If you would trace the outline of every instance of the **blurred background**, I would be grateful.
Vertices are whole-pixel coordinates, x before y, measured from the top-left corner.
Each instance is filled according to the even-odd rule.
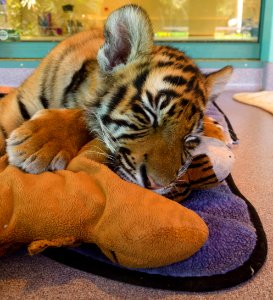
[[[177,48],[193,58],[199,67],[206,72],[221,68],[226,65],[232,65],[235,70],[230,84],[233,89],[256,90],[273,88],[273,0],[0,0],[0,85],[8,85],[17,86],[33,69],[37,67],[43,57],[64,38],[72,34],[91,28],[102,28],[108,15],[114,10],[126,4],[134,3],[143,7],[149,15],[153,25],[156,45],[167,45]]]
[[[0,0],[0,40],[46,41],[62,39],[66,36],[85,29],[92,28],[102,28],[105,20],[110,13],[117,8],[126,4],[133,3],[141,5],[147,11],[151,18],[153,24],[156,40],[171,41],[199,41],[205,40],[213,41],[217,40],[234,41],[251,41],[256,42],[258,38],[261,6],[261,0],[147,0],[132,1],[116,0],[51,0],[47,1],[39,0]]]

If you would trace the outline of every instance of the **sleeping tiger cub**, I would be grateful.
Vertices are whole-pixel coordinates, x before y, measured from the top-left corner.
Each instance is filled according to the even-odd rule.
[[[232,72],[232,67],[227,67],[208,75],[203,75],[192,60],[179,50],[166,46],[154,46],[153,41],[153,33],[151,23],[145,11],[136,5],[127,5],[113,12],[107,19],[104,30],[104,39],[99,32],[93,30],[80,33],[65,40],[52,50],[30,77],[18,88],[0,101],[0,151],[7,147],[10,163],[32,173],[37,173],[47,170],[63,169],[76,152],[75,147],[73,151],[65,151],[66,147],[76,144],[72,129],[64,133],[61,140],[54,141],[50,139],[53,131],[58,131],[58,120],[55,124],[56,128],[48,128],[47,125],[54,108],[77,108],[84,111],[85,119],[82,126],[87,126],[92,136],[98,137],[105,145],[115,172],[125,179],[146,187],[156,190],[169,185],[177,178],[190,162],[190,151],[199,144],[203,129],[204,112],[208,100],[217,96],[222,90]],[[44,134],[34,143],[36,147],[29,147],[32,136],[37,130],[35,123],[42,125]],[[77,139],[78,146],[84,144],[90,136],[82,136]],[[16,128],[31,118],[24,127]],[[77,109],[72,113],[81,115]],[[50,157],[49,162],[44,157]]]

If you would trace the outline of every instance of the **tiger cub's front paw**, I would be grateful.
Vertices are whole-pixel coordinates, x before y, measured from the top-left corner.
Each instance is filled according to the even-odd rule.
[[[78,151],[87,141],[87,130],[81,126],[81,114],[69,110],[44,110],[35,115],[34,118],[22,124],[20,127],[13,131],[7,141],[7,152],[9,159],[9,163],[20,168],[29,173],[37,174],[46,171],[51,171],[64,169],[70,161],[76,155]]]
[[[29,173],[37,174],[49,170],[57,170],[64,169],[68,163],[72,158],[69,152],[59,149],[59,148],[54,140],[41,140],[39,135],[35,135],[28,127],[26,123],[19,128],[13,131],[10,137],[7,141],[7,151],[9,159],[9,163],[20,168]]]

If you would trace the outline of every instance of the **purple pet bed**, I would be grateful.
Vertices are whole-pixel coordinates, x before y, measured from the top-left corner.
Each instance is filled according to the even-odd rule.
[[[113,263],[107,259],[95,245],[87,244],[77,248],[69,248],[49,249],[44,252],[46,256],[65,264],[82,270],[116,280],[142,286],[163,289],[189,291],[193,292],[212,291],[231,287],[250,279],[261,267],[265,261],[267,253],[267,240],[261,222],[253,206],[239,192],[230,175],[220,186],[207,190],[193,191],[187,199],[181,205],[193,210],[201,216],[209,227],[209,238],[205,245],[194,255],[188,259],[165,267],[146,269],[129,269]],[[227,118],[214,102],[207,108],[207,113],[215,118],[230,134],[232,140],[237,143],[237,138]]]

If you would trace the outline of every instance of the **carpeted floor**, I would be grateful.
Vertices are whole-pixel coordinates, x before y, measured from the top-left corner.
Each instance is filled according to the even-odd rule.
[[[189,300],[194,299],[244,299],[273,299],[273,253],[272,249],[273,243],[273,225],[272,221],[273,211],[272,201],[273,197],[273,183],[272,179],[273,171],[273,119],[272,115],[257,108],[241,104],[232,100],[232,92],[226,92],[220,98],[218,103],[230,119],[240,139],[240,145],[235,148],[237,159],[233,172],[234,179],[239,189],[254,206],[259,214],[267,235],[269,249],[267,261],[256,277],[246,283],[231,289],[213,293],[197,294],[148,289],[112,281],[64,266],[40,255],[32,257],[20,255],[14,255],[0,259],[0,299],[122,299],[185,299]]]

